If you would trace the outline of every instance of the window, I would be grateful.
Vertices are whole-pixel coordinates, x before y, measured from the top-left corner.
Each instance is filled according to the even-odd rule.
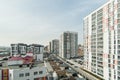
[[[10,72],[10,78],[12,74]]]
[[[27,73],[26,72],[25,76],[29,76],[31,74]]]
[[[39,74],[42,74],[43,72],[44,71],[39,71]]]
[[[18,75],[20,76],[18,77],[24,77],[24,74],[22,73]]]
[[[39,72],[34,72],[34,75],[37,75],[38,73]]]

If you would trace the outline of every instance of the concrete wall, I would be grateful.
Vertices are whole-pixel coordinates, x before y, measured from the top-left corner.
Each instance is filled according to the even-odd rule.
[[[34,78],[39,78],[47,76],[46,75],[46,68],[44,67],[33,67],[35,68],[30,68],[32,69],[28,68],[15,69],[11,69],[10,71],[11,77],[10,75],[10,80],[29,80],[27,79],[32,80],[34,80]],[[19,77],[19,74],[24,74],[24,77]],[[37,75],[34,75],[34,72],[38,72],[38,73]],[[27,73],[31,74],[28,76],[25,75],[26,74]],[[39,73],[40,71],[41,72],[42,70],[42,73]]]

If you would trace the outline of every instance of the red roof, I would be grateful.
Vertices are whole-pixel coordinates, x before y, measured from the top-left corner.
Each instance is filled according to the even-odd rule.
[[[23,58],[21,57],[12,57],[8,60],[12,61],[15,60],[13,61],[18,60],[16,61],[20,60],[23,60]]]
[[[27,57],[24,57],[24,64],[27,64],[32,62],[33,61],[33,57],[29,56],[25,56]]]
[[[24,57],[12,57],[8,60],[13,61],[17,61],[22,60],[23,62],[23,64],[28,64],[32,62],[34,58],[31,56],[25,56],[27,57],[22,58]]]

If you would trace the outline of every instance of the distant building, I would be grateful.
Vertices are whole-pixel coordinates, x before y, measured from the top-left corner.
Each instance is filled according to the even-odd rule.
[[[27,52],[27,44],[19,43],[17,44],[11,44],[11,55],[20,55],[28,53]]]
[[[11,44],[11,54],[12,56],[17,55],[26,55],[27,53],[31,53],[35,56],[37,60],[43,60],[43,58],[44,46],[42,45],[37,44],[33,44],[29,45],[21,43],[17,43],[19,44]]]
[[[44,46],[43,45],[35,44],[30,44],[32,45],[28,45],[27,48],[27,53],[39,54],[43,54]]]
[[[39,60],[38,61],[36,57],[37,55],[38,59],[42,58],[38,56],[40,55],[39,54],[27,53],[23,56],[19,55],[8,57],[8,60],[4,60],[4,59],[0,61],[0,80],[46,80],[47,78],[47,70],[43,61]]]
[[[10,56],[10,47],[6,47],[0,46],[0,56],[2,57],[6,56]]]
[[[48,48],[49,52],[50,53],[59,54],[59,40],[57,39],[55,39],[51,41],[50,40]]]
[[[51,47],[51,42],[50,43],[49,41],[48,50],[50,54],[52,50],[51,49],[52,45]]]
[[[27,53],[33,53],[33,56],[34,54],[37,60],[42,60],[43,62],[43,58],[44,46],[43,45],[35,44],[30,44],[32,45],[28,45],[27,48]]]
[[[83,51],[84,49],[82,45],[78,45],[78,56],[83,56],[84,55]]]
[[[59,54],[59,40],[55,39],[51,41],[51,53],[58,54]]]
[[[78,33],[77,32],[73,32],[67,31],[63,33],[60,38],[60,46],[59,44],[60,49],[59,56],[61,56],[63,58],[67,58],[76,57],[78,52]]]

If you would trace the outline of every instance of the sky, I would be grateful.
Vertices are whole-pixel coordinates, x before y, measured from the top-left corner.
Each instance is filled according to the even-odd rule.
[[[102,5],[108,1],[109,0],[0,0],[0,46],[10,46],[11,43],[20,43],[33,44],[31,43],[47,45],[49,41],[50,41],[53,39],[59,39],[61,34],[65,31],[73,31],[78,32],[78,38],[79,44],[83,44],[83,18],[93,11],[98,8]]]

